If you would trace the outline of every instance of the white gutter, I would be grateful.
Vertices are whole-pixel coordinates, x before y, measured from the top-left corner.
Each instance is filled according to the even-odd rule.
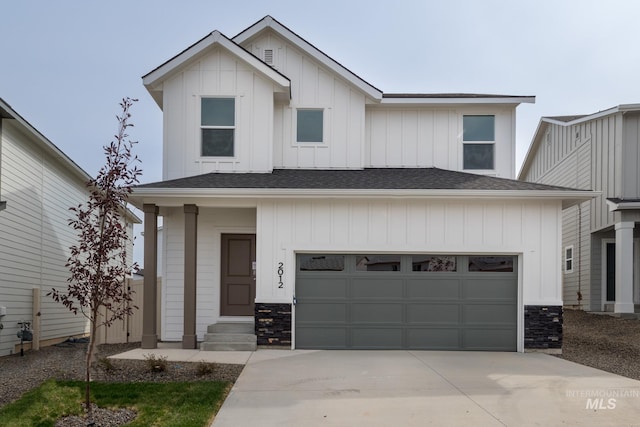
[[[531,103],[535,103],[535,97],[499,97],[501,98],[487,97],[454,98],[448,97],[439,98],[435,97],[399,97],[397,98],[382,98],[379,105],[401,105],[405,104],[414,105],[428,105],[451,104],[510,104]]]
[[[623,201],[619,202],[615,202],[610,200],[606,200],[610,212],[626,210],[631,210],[640,209],[640,201],[626,202]]]
[[[139,188],[134,190],[131,199],[152,198],[156,199],[171,198],[215,197],[236,198],[321,198],[326,197],[341,198],[422,198],[465,199],[552,199],[575,200],[588,200],[601,194],[597,191],[563,190],[482,190],[466,189],[460,190],[448,189],[293,189],[217,188],[179,188],[175,189],[159,188]]]

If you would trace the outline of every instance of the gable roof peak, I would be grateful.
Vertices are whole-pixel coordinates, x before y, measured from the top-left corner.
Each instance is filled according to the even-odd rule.
[[[239,45],[241,45],[259,34],[266,29],[270,29],[305,53],[336,73],[349,82],[360,89],[369,97],[377,101],[382,100],[382,91],[365,80],[325,53],[270,15],[266,16],[253,24],[236,35],[231,40]]]

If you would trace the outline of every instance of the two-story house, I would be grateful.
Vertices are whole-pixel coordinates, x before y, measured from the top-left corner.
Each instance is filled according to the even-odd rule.
[[[56,344],[70,337],[86,335],[89,331],[88,321],[82,315],[75,315],[66,308],[45,295],[53,288],[66,290],[70,273],[66,265],[70,252],[69,247],[78,242],[77,232],[67,222],[74,215],[68,210],[88,200],[89,191],[85,184],[91,177],[70,158],[19,114],[6,102],[0,98],[0,195],[4,201],[0,203],[0,294],[0,357],[14,353],[21,345],[17,333],[21,327],[20,322],[30,322],[34,340],[26,345],[36,349],[42,346]],[[141,222],[133,213],[128,212],[127,230],[132,235],[134,222]],[[128,254],[132,263],[132,242],[128,247]]]
[[[143,83],[163,111],[163,181],[136,187],[132,199],[145,213],[145,270],[154,271],[158,250],[162,259],[162,337],[157,336],[155,320],[156,279],[145,274],[143,348],[155,348],[158,339],[182,342],[184,348],[193,348],[220,324],[245,323],[254,331],[259,345],[283,345],[292,348],[522,350],[526,348],[559,348],[561,341],[561,290],[560,233],[562,208],[589,198],[590,192],[515,181],[515,129],[517,105],[534,102],[534,97],[466,94],[385,94],[268,15],[231,39],[216,30],[143,77]],[[163,246],[158,249],[154,235],[158,216],[163,216]]]
[[[566,306],[592,311],[612,311],[616,313],[634,313],[634,305],[640,304],[640,231],[634,226],[640,219],[640,104],[618,106],[590,115],[543,117],[540,121],[519,176],[520,180],[599,191],[599,196],[568,208],[563,213],[563,298]]]

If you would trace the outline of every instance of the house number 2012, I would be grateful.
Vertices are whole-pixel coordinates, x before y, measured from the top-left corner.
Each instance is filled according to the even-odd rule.
[[[284,287],[283,280],[282,282],[282,277],[284,273],[283,266],[283,262],[279,262],[278,264],[277,273],[279,279],[278,284],[278,288],[281,289]]]

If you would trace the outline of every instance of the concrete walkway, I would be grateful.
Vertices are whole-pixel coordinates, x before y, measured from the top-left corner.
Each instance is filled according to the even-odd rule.
[[[470,426],[531,426],[538,425],[623,426],[640,425],[640,382],[587,367],[547,355],[534,353],[444,352],[410,351],[312,351],[260,350],[250,354],[246,366],[215,419],[212,427],[258,426],[263,427],[306,426]]]
[[[199,362],[201,361],[228,364],[246,364],[253,352],[249,351],[202,351],[198,349],[188,350],[181,349],[181,343],[158,343],[158,349],[134,349],[126,352],[111,356],[110,358],[117,359],[144,360],[146,356],[152,354],[158,357],[167,357],[167,361]]]

